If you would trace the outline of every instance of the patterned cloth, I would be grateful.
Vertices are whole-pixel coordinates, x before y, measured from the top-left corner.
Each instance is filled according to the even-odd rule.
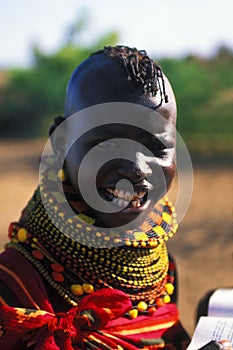
[[[9,350],[16,350],[27,349],[41,350],[106,349],[171,349],[186,349],[189,339],[179,320],[179,316],[175,304],[170,303],[159,308],[151,315],[141,315],[134,319],[128,319],[123,315],[131,308],[131,302],[126,294],[118,290],[110,289],[103,289],[83,298],[77,308],[71,308],[68,312],[55,314],[52,304],[45,289],[43,281],[37,272],[25,258],[14,250],[8,249],[0,255],[0,278],[14,295],[19,304],[25,308],[7,307],[7,302],[1,297],[0,322],[0,349]]]

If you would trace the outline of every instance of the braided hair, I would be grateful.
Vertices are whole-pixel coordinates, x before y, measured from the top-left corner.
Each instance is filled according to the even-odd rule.
[[[147,54],[145,50],[139,50],[125,46],[118,45],[113,47],[111,46],[107,46],[102,50],[98,51],[93,54],[103,53],[117,62],[123,65],[128,81],[132,88],[140,87],[145,94],[150,94],[154,97],[160,90],[161,98],[161,104],[162,102],[162,94],[164,95],[165,103],[169,102],[168,101],[168,97],[165,90],[165,86],[163,74],[161,69]]]

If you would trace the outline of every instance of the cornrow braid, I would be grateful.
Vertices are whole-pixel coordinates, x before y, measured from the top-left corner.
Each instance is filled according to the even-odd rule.
[[[122,46],[118,45],[113,47],[111,46],[107,46],[102,50],[94,54],[103,53],[122,64],[125,70],[127,77],[128,81],[132,87],[136,87],[141,86],[143,93],[150,94],[154,96],[159,92],[161,96],[161,105],[163,94],[166,104],[168,101],[168,97],[165,90],[165,86],[163,74],[161,68],[151,59],[150,59],[145,50],[138,50],[135,48],[131,48],[127,46]],[[161,78],[161,83],[159,79],[159,78]]]

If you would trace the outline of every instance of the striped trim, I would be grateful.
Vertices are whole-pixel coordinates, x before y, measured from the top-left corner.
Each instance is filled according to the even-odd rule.
[[[8,305],[4,299],[0,296],[0,304],[5,306],[9,306]],[[0,338],[1,338],[1,337],[0,336]]]
[[[169,322],[155,325],[155,324],[150,326],[142,327],[138,326],[140,327],[133,329],[122,330],[122,331],[119,330],[115,332],[114,332],[113,328],[111,331],[115,334],[124,335],[133,335],[141,333],[146,333],[155,331],[163,329],[167,329],[173,326],[176,322],[176,320],[174,320]]]

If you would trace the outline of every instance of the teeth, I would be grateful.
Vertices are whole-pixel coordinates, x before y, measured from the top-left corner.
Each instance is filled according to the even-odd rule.
[[[118,198],[120,198],[124,199],[125,195],[126,194],[122,191],[124,190],[120,190],[118,193]]]
[[[133,208],[134,207],[140,207],[141,206],[140,201],[139,199],[137,200],[132,201]]]
[[[146,193],[145,191],[143,192],[139,192],[141,193],[135,192],[134,191],[133,198],[134,199],[143,198]]]
[[[140,206],[140,203],[142,202],[142,198],[145,196],[146,192],[147,191],[138,192],[134,192],[132,195],[129,191],[125,192],[122,190],[118,191],[117,189],[112,190],[114,189],[109,188],[109,189],[106,190],[115,197],[113,199],[114,204],[116,201],[118,205],[121,206],[127,206],[127,205],[132,199],[132,205],[136,207]],[[118,203],[117,201],[118,199]],[[141,198],[141,201],[140,200]]]
[[[124,201],[122,200],[124,199],[118,199],[118,203],[117,201],[118,206],[122,207],[120,206],[122,206]]]
[[[130,202],[126,201],[122,200],[124,199],[119,198],[115,198],[111,201],[116,204],[120,207],[121,207],[125,208],[128,204]]]
[[[130,192],[126,192],[125,195],[125,197],[124,197],[126,201],[130,201],[132,198],[132,194]]]

